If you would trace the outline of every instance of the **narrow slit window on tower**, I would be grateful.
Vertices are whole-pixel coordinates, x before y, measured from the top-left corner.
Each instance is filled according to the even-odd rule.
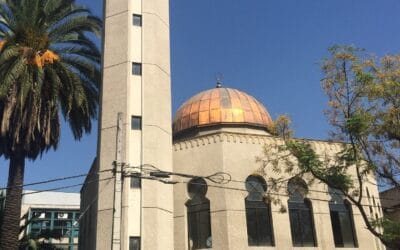
[[[141,188],[141,179],[138,175],[138,177],[132,176],[130,179],[130,187],[133,188]]]
[[[142,64],[140,63],[133,62],[132,65],[132,74],[135,75],[142,75]]]
[[[142,117],[140,116],[132,116],[131,121],[131,129],[134,130],[141,130],[142,128]]]
[[[136,26],[142,26],[142,16],[137,14],[133,14],[133,25]]]
[[[129,250],[140,250],[140,237],[130,237],[129,240]]]

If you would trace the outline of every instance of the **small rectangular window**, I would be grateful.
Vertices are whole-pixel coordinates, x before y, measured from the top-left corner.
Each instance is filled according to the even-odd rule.
[[[131,177],[130,180],[130,187],[133,188],[141,188],[141,178],[139,177]]]
[[[132,63],[132,74],[135,75],[142,75],[142,64],[140,63],[134,63],[136,62]]]
[[[142,17],[141,15],[133,14],[133,25],[136,26],[142,26]]]
[[[141,130],[142,128],[142,118],[139,116],[132,116],[131,125],[131,129],[134,130]]]
[[[140,250],[140,237],[130,237],[129,242],[129,250]]]

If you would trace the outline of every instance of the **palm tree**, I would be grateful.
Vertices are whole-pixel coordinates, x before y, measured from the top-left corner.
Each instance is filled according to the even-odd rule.
[[[89,37],[93,34],[100,35],[102,22],[87,9],[75,4],[74,0],[1,0],[0,7],[0,155],[9,160],[9,170],[7,194],[5,204],[3,224],[0,233],[0,249],[17,249],[25,159],[35,159],[51,148],[56,149],[60,138],[60,115],[69,123],[75,139],[80,139],[84,133],[90,133],[92,126],[92,121],[97,115],[101,55],[95,43]]]

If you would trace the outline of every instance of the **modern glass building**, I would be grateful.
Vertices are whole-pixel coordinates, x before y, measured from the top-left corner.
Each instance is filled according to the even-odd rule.
[[[59,237],[59,239],[50,239],[50,243],[54,244],[58,249],[66,249],[70,250],[77,249],[78,240],[79,232],[79,225],[78,220],[80,215],[79,210],[71,210],[49,209],[45,209],[35,208],[29,210],[28,215],[28,220],[30,223],[27,228],[26,233],[27,235],[36,236],[42,234],[49,234],[53,235],[57,238]]]
[[[22,201],[21,215],[23,224],[27,225],[21,236],[21,237],[25,236],[29,238],[35,238],[38,236],[52,236],[45,242],[51,243],[57,249],[64,250],[71,250],[78,249],[79,224],[80,210],[80,197],[79,193],[56,192],[45,192],[37,193],[25,190]],[[43,241],[43,237],[39,238]]]

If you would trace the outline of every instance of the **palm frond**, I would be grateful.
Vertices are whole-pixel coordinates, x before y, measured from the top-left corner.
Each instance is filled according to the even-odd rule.
[[[7,72],[5,73],[0,86],[0,98],[1,98],[7,95],[9,90],[10,86],[14,84],[22,74],[26,71],[27,65],[22,57],[16,57],[16,59],[10,63]]]
[[[79,34],[83,32],[92,32],[99,36],[101,32],[101,25],[102,21],[98,18],[91,16],[73,16],[53,29],[49,31],[49,37],[51,41],[58,41],[58,38],[64,36],[68,34],[74,33]]]
[[[101,55],[96,43],[87,37],[88,33],[100,34],[102,23],[100,19],[93,16],[89,10],[75,4],[73,0],[4,0],[0,5],[0,37],[4,42],[0,54],[0,155],[7,156],[17,149],[23,152],[27,158],[34,159],[51,148],[57,148],[60,134],[60,114],[64,117],[69,124],[75,138],[79,139],[92,128],[92,121],[97,115],[98,99],[100,80],[100,61]]]

